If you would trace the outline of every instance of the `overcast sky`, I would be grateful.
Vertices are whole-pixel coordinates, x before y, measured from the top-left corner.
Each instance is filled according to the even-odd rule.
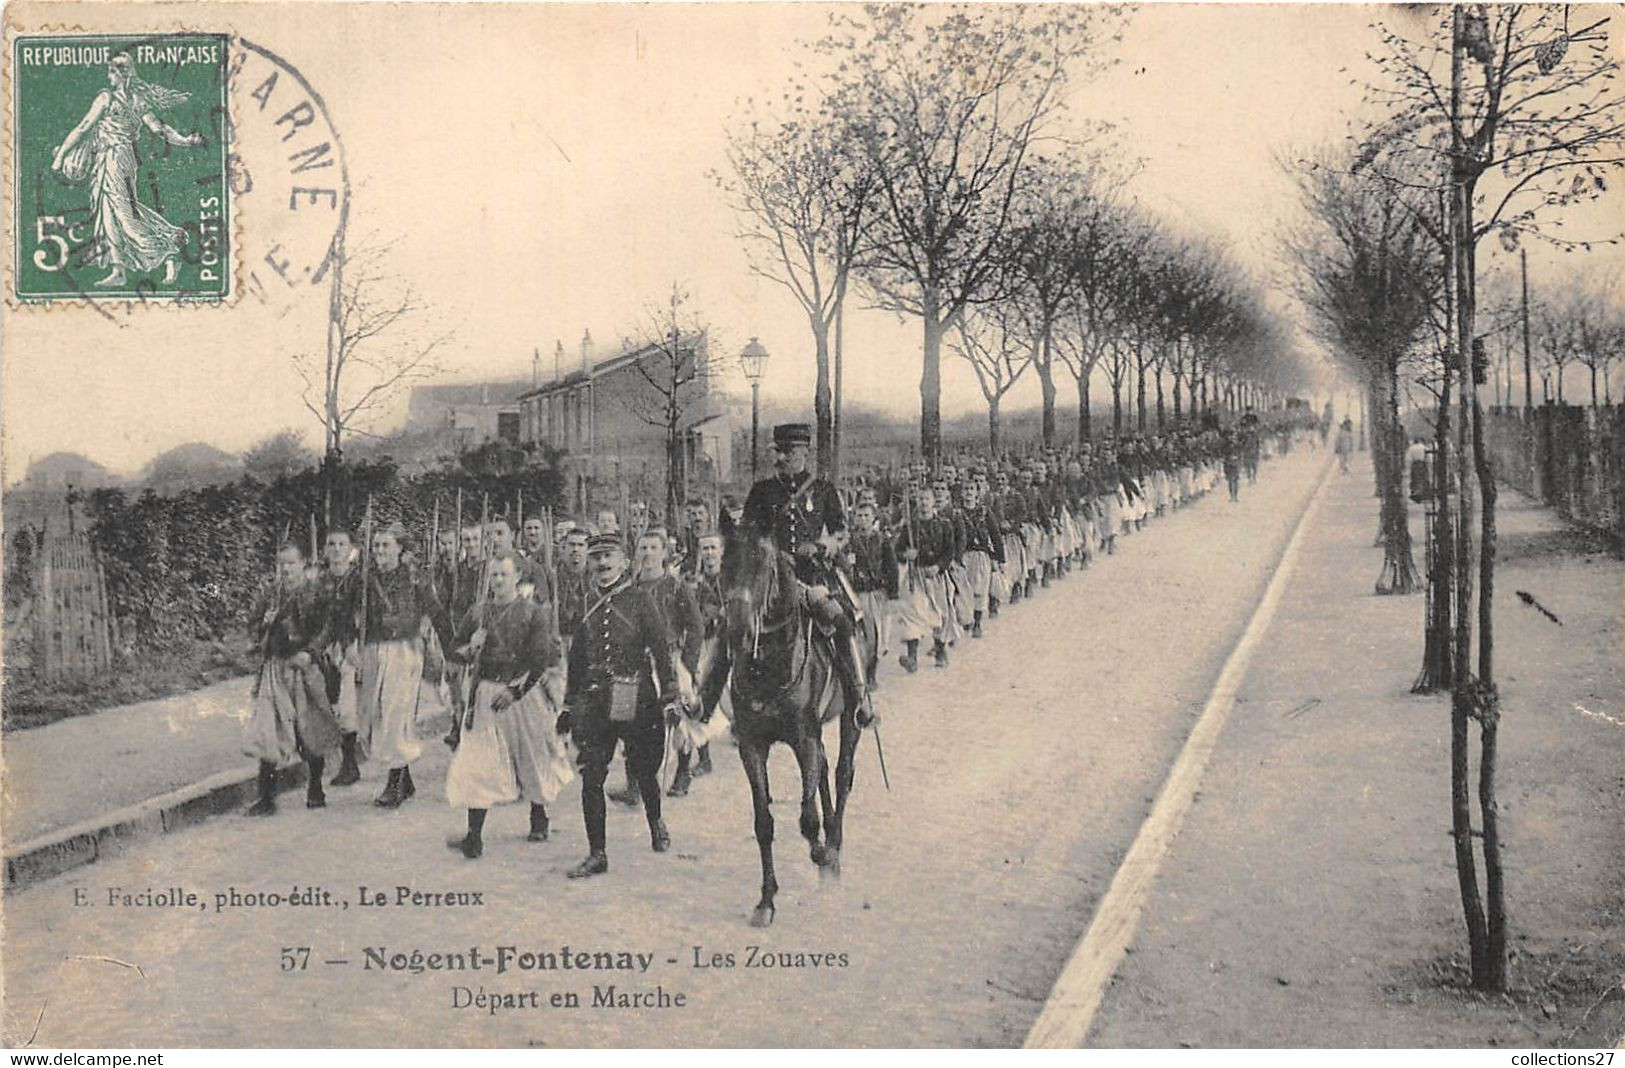
[[[639,328],[643,307],[680,279],[730,352],[756,334],[773,355],[763,392],[782,403],[811,403],[811,338],[789,294],[748,274],[730,213],[707,173],[723,165],[723,131],[746,97],[777,94],[799,41],[818,34],[827,14],[821,5],[546,7],[248,5],[185,9],[269,46],[296,65],[326,100],[344,143],[356,194],[352,231],[376,229],[397,238],[392,265],[431,308],[423,329],[455,327],[448,381],[528,375],[531,352],[540,347],[549,373],[556,339],[573,354],[585,327],[605,345]],[[1281,151],[1338,137],[1359,101],[1358,79],[1375,9],[1352,6],[1198,7],[1151,4],[1134,13],[1113,72],[1073,92],[1074,113],[1117,122],[1127,148],[1144,161],[1133,192],[1179,228],[1216,234],[1261,274],[1274,272],[1270,236],[1291,203],[1291,183],[1273,162]],[[115,318],[27,309],[7,313],[4,331],[5,481],[15,482],[31,458],[66,448],[128,473],[168,447],[200,439],[235,452],[286,426],[319,441],[318,425],[303,407],[289,354],[323,344],[323,303],[315,293],[292,306],[269,309],[247,299],[232,307],[139,312]],[[857,311],[847,317],[847,397],[912,417],[918,410],[918,326],[879,312]],[[982,405],[971,373],[945,356],[944,410],[956,414]],[[137,29],[142,11],[118,4],[99,17]],[[1010,403],[1036,403],[1036,383],[1028,380]]]

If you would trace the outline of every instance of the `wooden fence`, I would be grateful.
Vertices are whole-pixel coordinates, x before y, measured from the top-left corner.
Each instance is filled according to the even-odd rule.
[[[48,533],[37,559],[34,614],[36,644],[33,663],[47,678],[94,675],[112,668],[112,651],[118,641],[117,619],[110,613],[104,572],[83,532],[67,535]]]

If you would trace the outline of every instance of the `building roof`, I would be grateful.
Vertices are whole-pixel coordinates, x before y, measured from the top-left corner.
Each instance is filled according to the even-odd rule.
[[[651,342],[624,348],[616,354],[595,364],[585,371],[578,369],[552,381],[520,393],[518,399],[523,400],[547,395],[556,391],[570,388],[633,364],[639,359],[662,350],[662,343]],[[690,334],[680,336],[680,343],[699,342],[702,346],[705,342],[703,334]]]
[[[416,404],[430,404],[454,406],[490,404],[499,406],[512,404],[517,394],[531,388],[532,380],[527,376],[523,378],[495,381],[418,385],[413,387],[410,400]]]

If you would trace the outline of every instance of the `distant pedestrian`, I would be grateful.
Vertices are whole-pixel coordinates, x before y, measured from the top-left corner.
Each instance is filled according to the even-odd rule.
[[[1335,446],[1335,452],[1338,458],[1341,474],[1349,474],[1349,461],[1354,449],[1354,438],[1352,420],[1346,416],[1338,428]]]

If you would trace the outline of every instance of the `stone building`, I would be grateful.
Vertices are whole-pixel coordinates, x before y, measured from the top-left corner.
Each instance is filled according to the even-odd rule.
[[[665,410],[674,379],[682,382],[675,390],[681,474],[689,493],[706,494],[733,479],[734,434],[740,422],[741,401],[723,390],[723,378],[706,334],[679,335],[675,339],[641,343],[628,338],[601,360],[589,332],[584,334],[574,359],[567,360],[562,342],[555,346],[552,378],[518,395],[520,442],[544,444],[562,453],[576,508],[613,507],[623,483],[658,508],[664,502],[666,466]],[[744,426],[748,427],[749,400],[743,402]]]

